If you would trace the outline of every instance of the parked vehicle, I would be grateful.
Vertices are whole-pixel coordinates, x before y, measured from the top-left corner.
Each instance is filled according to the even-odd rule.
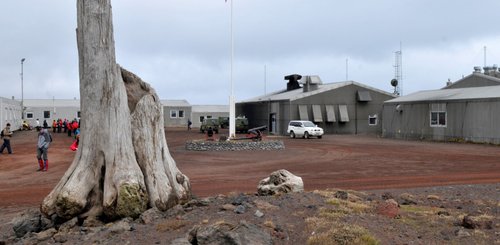
[[[235,131],[238,132],[243,133],[247,133],[248,129],[248,119],[244,117],[238,117],[236,118],[235,119]]]
[[[219,122],[220,128],[228,128],[229,126],[229,117],[219,117]]]
[[[307,139],[313,136],[317,137],[317,138],[321,139],[324,133],[323,129],[319,127],[310,121],[300,121],[296,120],[298,121],[290,121],[288,127],[287,132],[291,138],[302,137]]]
[[[212,128],[212,130],[216,133],[220,132],[219,131],[219,119],[215,118],[205,118],[202,123],[200,127],[200,132],[203,133],[209,129],[207,128]]]

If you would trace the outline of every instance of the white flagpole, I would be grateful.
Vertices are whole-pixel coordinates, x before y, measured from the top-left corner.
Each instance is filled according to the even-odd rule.
[[[229,114],[230,112],[229,125],[229,139],[231,139],[235,138],[235,100],[234,96],[233,79],[233,70],[234,48],[233,27],[233,0],[230,0],[231,7],[230,22],[231,53],[230,68],[230,86],[231,92],[230,90],[229,105],[230,109]]]

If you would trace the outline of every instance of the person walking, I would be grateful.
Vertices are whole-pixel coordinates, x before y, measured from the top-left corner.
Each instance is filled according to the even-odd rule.
[[[55,121],[54,119],[52,125],[53,133],[56,133],[57,125],[56,119]]]
[[[11,126],[10,123],[7,123],[5,128],[1,131],[1,136],[3,140],[3,143],[1,147],[0,148],[0,154],[3,154],[4,149],[7,148],[7,150],[8,154],[12,154],[12,148],[11,150],[10,140],[13,133],[11,132],[10,127]]]
[[[188,119],[188,124],[187,122],[188,130],[188,131],[192,129],[191,128],[192,123],[190,119]]]
[[[37,157],[39,165],[39,169],[36,171],[47,171],[48,169],[48,150],[49,146],[52,141],[52,138],[47,128],[42,128],[39,133],[38,135],[37,150]]]

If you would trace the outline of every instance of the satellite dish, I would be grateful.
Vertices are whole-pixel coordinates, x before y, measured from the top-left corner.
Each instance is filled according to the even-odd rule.
[[[398,80],[396,79],[392,79],[391,82],[390,82],[393,87],[396,87],[398,84]]]

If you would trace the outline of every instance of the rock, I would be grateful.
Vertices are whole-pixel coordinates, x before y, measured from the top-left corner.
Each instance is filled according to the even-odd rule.
[[[72,230],[72,229],[78,225],[78,218],[76,217],[64,223],[59,227],[59,231],[62,232],[68,232]]]
[[[466,215],[463,219],[461,224],[464,228],[471,229],[493,229],[493,219],[492,217],[484,216],[477,216],[477,217],[469,215]]]
[[[471,235],[470,233],[462,229],[458,229],[455,234],[456,234],[457,237],[462,238],[466,237],[470,237]]]
[[[104,225],[104,223],[96,218],[97,217],[87,217],[84,221],[82,225],[82,227],[99,227]]]
[[[391,194],[393,193],[388,192],[384,192],[381,196],[383,200],[394,199],[393,195]]]
[[[145,224],[150,224],[154,222],[154,220],[156,220],[164,217],[164,213],[159,210],[159,209],[155,207],[147,210],[141,214],[139,218],[142,223]]]
[[[412,195],[407,193],[403,193],[398,197],[402,200],[401,203],[403,205],[413,205],[417,204],[416,198]]]
[[[51,221],[43,217],[38,209],[28,209],[27,211],[23,212],[20,216],[13,219],[12,221],[14,230],[16,237],[20,238],[30,232],[39,232],[48,228],[53,227],[53,225]]]
[[[236,208],[237,207],[232,204],[224,204],[221,208],[221,210],[228,211],[234,211]]]
[[[257,218],[262,218],[264,216],[264,212],[263,214],[260,210],[256,210],[256,213],[255,211],[254,216],[259,217]]]
[[[132,229],[132,226],[130,225],[130,221],[126,218],[112,224],[111,225],[109,228],[110,232],[115,233],[120,233],[133,230]]]
[[[239,194],[239,195],[232,199],[231,204],[236,205],[241,205],[248,202],[248,198],[247,196],[243,194]]]
[[[334,194],[334,197],[342,200],[347,200],[349,195],[348,192],[340,190],[338,192],[337,190]]]
[[[53,237],[54,241],[59,243],[63,243],[67,242],[68,238],[68,234],[67,233],[63,233],[59,232],[60,233],[56,233]]]
[[[301,177],[296,176],[286,170],[282,169],[274,172],[268,177],[260,181],[258,187],[258,195],[274,195],[279,193],[300,192],[304,192],[304,185]]]
[[[439,196],[435,195],[428,195],[427,198],[429,200],[441,200],[441,198]]]
[[[37,233],[37,240],[40,241],[44,241],[48,239],[53,237],[57,232],[58,231],[54,228],[50,228],[50,229]]]
[[[242,214],[246,212],[246,209],[244,205],[238,205],[234,211],[234,212],[238,214]]]
[[[399,207],[398,203],[394,200],[393,199],[389,199],[384,202],[379,204],[378,205],[376,209],[376,213],[380,215],[387,216],[385,217],[393,218],[397,217],[397,216],[399,212]]]
[[[266,245],[268,244],[272,244],[271,236],[265,231],[259,228],[258,226],[241,221],[239,225],[235,227],[231,224],[226,223],[194,228],[189,232],[188,241],[192,244],[204,245],[207,244],[231,244],[235,245],[258,244]]]
[[[256,206],[258,209],[265,210],[276,210],[280,207],[273,205],[266,201],[258,199],[257,199],[252,202],[256,205]]]
[[[211,201],[210,198],[204,198],[202,199],[193,199],[189,201],[189,202],[184,205],[184,207],[200,207],[207,206],[209,205]]]
[[[174,245],[192,245],[187,238],[179,238],[174,240],[169,244]]]
[[[447,211],[438,211],[437,215],[442,216],[450,216],[450,213]]]

